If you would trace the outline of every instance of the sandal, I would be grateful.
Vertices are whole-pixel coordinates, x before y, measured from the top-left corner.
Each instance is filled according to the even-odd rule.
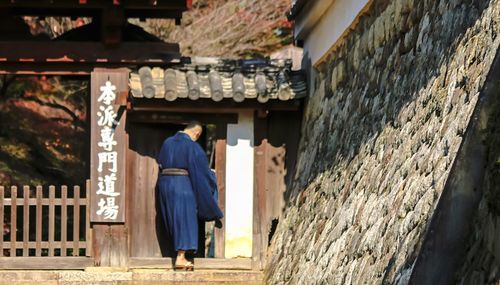
[[[194,271],[194,264],[192,262],[188,261],[184,264],[181,264],[177,265],[177,264],[175,265],[174,270],[176,271],[180,270],[181,271]]]

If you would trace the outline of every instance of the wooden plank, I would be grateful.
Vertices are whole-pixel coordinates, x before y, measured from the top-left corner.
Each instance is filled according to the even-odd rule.
[[[86,256],[92,256],[91,252],[92,244],[92,236],[90,224],[90,180],[88,179],[86,180],[85,195],[85,211],[86,215],[85,219],[86,227],[85,225],[86,243]]]
[[[15,243],[17,240],[17,235],[16,237],[17,229],[17,202],[16,204],[17,198],[17,186],[12,186],[11,189],[11,196],[13,200],[13,202],[11,206],[11,220],[10,239],[11,243],[12,243],[10,247],[10,256],[16,256],[16,250]]]
[[[219,139],[216,141],[215,156],[215,167],[216,171],[218,188],[219,200],[219,207],[225,215],[225,186],[226,176],[225,178],[226,170],[226,139]],[[214,256],[217,258],[223,258],[225,253],[225,216],[222,220],[223,228],[220,229],[216,228],[214,229],[215,235],[215,246]],[[218,128],[225,127],[225,125],[220,125],[216,127]]]
[[[94,265],[99,266],[110,266],[110,259],[109,255],[110,245],[110,241],[109,237],[110,235],[109,229],[111,227],[107,224],[93,224],[92,245],[92,254],[94,261]]]
[[[265,219],[266,213],[265,202],[266,190],[267,150],[267,139],[263,139],[260,143],[255,146],[254,151],[254,193],[253,216],[253,238],[252,257],[253,269],[257,270],[261,270],[263,266],[264,253],[267,247],[264,236],[267,232],[262,230],[265,229],[268,223]]]
[[[54,247],[55,225],[55,208],[54,204],[55,196],[55,186],[51,185],[49,188],[49,228],[48,233],[49,245],[48,256],[53,257],[54,255]]]
[[[46,206],[50,205],[50,199],[48,198],[42,198],[41,201],[41,205]],[[10,206],[13,200],[10,198],[5,198],[4,201],[4,206]],[[62,204],[61,199],[56,199],[53,201],[53,205],[57,206],[61,206]],[[28,202],[29,202],[29,205],[36,205],[37,203],[37,199],[35,198],[30,198]],[[71,206],[75,203],[74,199],[70,199],[66,201],[66,206]],[[16,202],[17,205],[22,204],[24,204],[24,198],[17,198],[15,202]],[[81,205],[85,204],[86,203],[86,199],[84,198],[80,198],[77,202]]]
[[[92,266],[92,259],[87,257],[20,257],[0,257],[0,266],[3,270],[8,269],[28,270],[33,269],[45,270],[50,269],[60,270],[69,269],[84,269],[88,267]]]
[[[128,245],[127,238],[128,234],[123,224],[110,224],[110,249],[109,253],[110,257],[110,266],[115,267],[128,267]]]
[[[54,10],[63,10],[68,11],[68,9],[73,9],[84,13],[89,9],[105,9],[110,6],[109,1],[82,0],[78,1],[72,0],[25,0],[21,1],[5,0],[0,0],[0,7],[7,8],[35,8],[46,11],[44,15],[51,16]],[[182,0],[157,1],[133,0],[129,0],[125,1],[112,1],[115,2],[121,2],[120,5],[123,9],[139,10],[148,9],[154,8],[161,11],[168,10],[179,10],[183,11],[187,9],[187,2]]]
[[[174,134],[180,128],[161,125],[131,124],[129,135],[129,145],[127,153],[127,170],[128,212],[128,219],[126,225],[129,231],[130,256],[135,257],[157,257],[168,256],[174,254],[169,246],[170,240],[166,233],[164,224],[159,209],[160,204],[157,199],[156,184],[158,176],[158,166],[154,157],[156,157],[164,140],[167,137]]]
[[[4,190],[5,190],[4,186],[0,186],[0,229],[2,230],[2,234],[0,236],[0,257],[2,257],[4,253],[4,236],[6,233],[6,224],[4,224],[5,219],[4,214],[4,210],[5,210],[3,202],[4,198]]]
[[[61,242],[59,241],[55,241],[52,243],[47,242],[49,241],[41,241],[40,244],[40,248],[44,249],[48,249],[50,246],[50,244],[52,244],[54,248],[61,248]],[[13,246],[15,246],[18,249],[22,249],[25,242],[21,241],[16,241]],[[35,241],[29,241],[28,244],[28,248],[33,249],[37,248],[37,242]],[[5,248],[10,247],[12,246],[12,243],[8,241],[4,241],[4,246]],[[85,248],[86,246],[86,242],[82,241],[80,241],[79,246],[80,244],[80,248]]]
[[[28,186],[24,186],[23,189],[23,196],[24,200],[23,207],[23,256],[29,256],[28,241],[29,243],[29,210],[30,206],[29,201],[30,191],[30,187]]]
[[[41,256],[42,250],[41,244],[42,240],[42,214],[43,216],[42,207],[42,200],[43,192],[42,186],[36,186],[36,238],[35,255],[37,256]]]
[[[73,256],[78,256],[79,254],[79,248],[80,226],[80,206],[78,200],[79,202],[80,194],[80,188],[77,184],[75,187],[74,185],[74,193],[75,203],[73,209]]]
[[[100,88],[105,85],[108,81],[116,87],[114,93],[128,92],[129,69],[123,68],[121,69],[96,69],[91,76],[91,114],[97,114],[91,116],[91,191],[91,222],[121,223],[125,222],[125,207],[126,193],[125,189],[126,155],[126,134],[125,130],[126,120],[126,113],[124,106],[114,105],[114,100],[108,105],[105,101],[98,102],[98,98],[101,96],[102,92]],[[115,121],[119,124],[114,123],[111,127],[114,131],[114,140],[117,144],[107,149],[97,144],[102,140],[101,131],[105,128],[99,125],[97,113],[102,108],[111,108],[116,115]],[[111,196],[104,194],[98,194],[99,184],[99,178],[103,179],[114,174],[116,179],[113,183],[114,187],[112,190],[119,196]],[[105,204],[101,207],[117,207],[117,215],[108,215],[101,211],[97,211],[101,208],[99,204],[102,200]],[[99,153],[103,154],[112,155],[117,160],[111,160],[109,155],[105,157],[111,161],[101,159],[101,172],[98,171],[99,166]]]
[[[1,63],[16,62],[22,61],[34,63],[38,62],[45,63],[49,62],[64,63],[68,65],[82,63],[96,63],[104,61],[109,64],[114,63],[118,63],[123,66],[127,66],[131,64],[148,64],[153,60],[157,63],[168,63],[180,60],[179,48],[178,44],[165,43],[161,42],[149,42],[146,44],[138,42],[122,42],[119,47],[112,49],[108,48],[100,42],[81,42],[59,41],[6,41],[0,43],[0,50],[2,50],[0,57],[0,69]]]
[[[284,204],[284,193],[286,189],[285,180],[286,172],[285,163],[286,151],[285,146],[276,146],[269,144],[268,149],[267,176],[266,186],[268,190],[265,201],[266,205],[265,206],[267,212],[265,217],[269,222],[273,219],[277,219],[281,214]]]
[[[180,113],[187,112],[212,113],[237,113],[246,110],[299,111],[302,107],[302,100],[296,100],[283,101],[279,100],[270,100],[265,104],[260,103],[256,100],[246,100],[242,102],[236,102],[230,98],[225,98],[219,102],[215,102],[211,99],[207,98],[201,98],[197,100],[193,100],[188,98],[179,98],[172,102],[163,99],[132,98],[132,111],[152,111],[175,112]]]
[[[252,270],[252,263],[251,258],[236,258],[232,259],[214,258],[195,258],[194,261],[195,266],[195,270],[206,270],[210,269],[227,270]],[[131,257],[129,263],[129,268],[162,268],[160,269],[168,268],[172,268],[172,258],[147,258]]]
[[[67,215],[67,206],[66,204],[68,199],[68,195],[67,186],[62,184],[61,189],[61,256],[64,256],[63,257],[67,255],[67,224],[68,220]]]
[[[184,125],[190,122],[195,119],[204,125],[209,124],[221,125],[229,123],[237,123],[238,119],[237,114],[221,113],[189,113],[187,112],[183,113],[179,113],[151,112],[147,112],[133,112],[127,115],[127,121],[136,123],[159,124],[173,124]]]

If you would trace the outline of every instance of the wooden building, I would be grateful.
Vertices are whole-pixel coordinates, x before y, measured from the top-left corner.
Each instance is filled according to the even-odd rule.
[[[8,36],[0,41],[0,74],[34,74],[90,76],[90,108],[91,174],[82,192],[79,187],[57,189],[23,188],[22,195],[17,196],[17,188],[8,191],[0,187],[0,224],[6,219],[16,220],[19,207],[23,209],[23,223],[0,240],[0,265],[4,268],[79,268],[94,265],[127,267],[156,266],[164,267],[170,251],[158,217],[155,191],[158,169],[155,159],[163,140],[194,118],[206,126],[206,135],[199,141],[207,150],[218,177],[219,201],[225,215],[223,228],[215,231],[214,259],[197,259],[201,266],[261,269],[272,225],[280,215],[286,181],[293,170],[300,126],[302,98],[307,94],[303,72],[291,70],[291,62],[284,60],[226,60],[211,58],[182,58],[177,44],[165,43],[127,22],[127,18],[180,18],[189,1],[110,0],[106,1],[89,0],[23,1],[0,0],[0,14],[4,16],[3,21],[12,21],[6,32]],[[92,17],[91,23],[68,32],[53,40],[37,39],[22,32],[26,30],[16,17],[22,15]],[[37,212],[35,239],[30,239],[30,208]],[[67,229],[67,222],[53,222],[72,218],[72,229]],[[42,221],[42,210],[48,208],[48,221]],[[54,236],[54,232],[61,232],[60,236]]]

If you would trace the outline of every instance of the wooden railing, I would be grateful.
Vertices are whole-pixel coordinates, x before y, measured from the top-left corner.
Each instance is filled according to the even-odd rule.
[[[15,185],[9,188],[0,186],[0,228],[3,228],[3,233],[0,237],[0,256],[17,257],[55,257],[78,256],[90,256],[90,250],[89,193],[89,182],[87,181],[84,192],[80,190],[80,186],[69,187],[64,185],[59,187],[51,186],[44,188],[40,185],[33,188],[26,186],[19,190]]]

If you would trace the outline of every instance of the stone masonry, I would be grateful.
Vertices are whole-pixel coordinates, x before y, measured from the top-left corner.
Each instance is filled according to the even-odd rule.
[[[485,169],[485,174],[483,180],[483,194],[473,222],[473,232],[468,237],[468,242],[464,245],[466,252],[461,264],[461,268],[455,273],[455,284],[497,284],[500,279],[500,66],[494,76],[494,96],[490,103],[490,111],[488,115],[488,120],[484,134],[487,147]],[[500,59],[497,57],[498,64],[500,65]]]
[[[266,267],[266,279],[269,284],[407,284],[424,236],[446,182],[500,43],[500,0],[374,0],[369,10],[336,50],[329,55],[329,60],[312,73],[314,83],[304,111],[297,169],[290,190],[288,202],[272,240]]]

